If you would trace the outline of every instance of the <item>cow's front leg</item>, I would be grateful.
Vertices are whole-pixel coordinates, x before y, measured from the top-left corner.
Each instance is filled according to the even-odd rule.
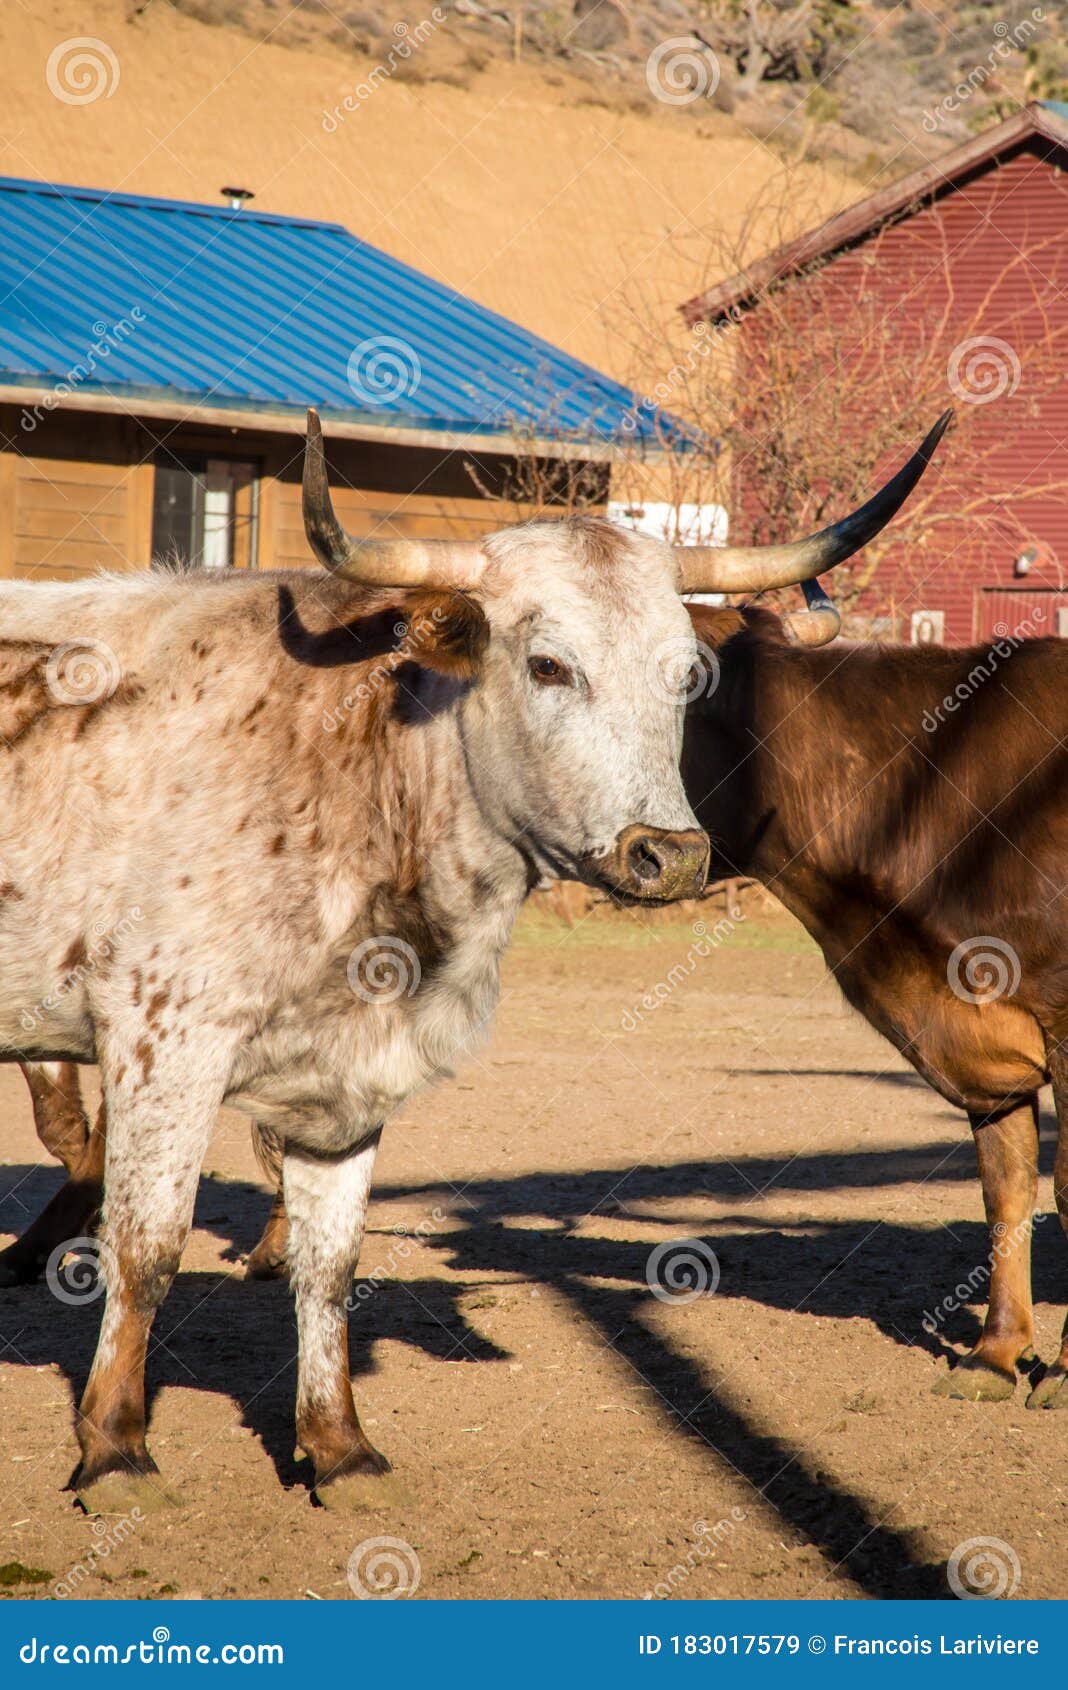
[[[300,1148],[286,1148],[283,1165],[283,1188],[289,1220],[289,1263],[297,1310],[299,1353],[296,1418],[298,1447],[313,1461],[316,1498],[327,1507],[362,1507],[379,1498],[382,1474],[389,1472],[389,1463],[373,1448],[360,1427],[352,1397],[348,1359],[348,1302],[365,1226],[373,1167],[381,1129],[343,1155],[317,1155]]]
[[[144,1368],[152,1321],[175,1276],[191,1224],[199,1173],[230,1069],[229,1055],[188,1046],[181,1063],[159,1061],[160,1050],[142,1036],[122,1060],[102,1064],[108,1122],[101,1258],[107,1293],[98,1346],[76,1423],[82,1459],[71,1485],[91,1513],[127,1512],[135,1504],[146,1510],[175,1500],[162,1484],[145,1441]]]
[[[974,1349],[934,1386],[935,1394],[974,1401],[996,1401],[1011,1397],[1016,1385],[1016,1363],[1031,1350],[1034,1335],[1031,1281],[1031,1230],[1037,1191],[1038,1141],[1038,1096],[997,1118],[971,1115],[991,1245],[989,1305],[980,1339]]]

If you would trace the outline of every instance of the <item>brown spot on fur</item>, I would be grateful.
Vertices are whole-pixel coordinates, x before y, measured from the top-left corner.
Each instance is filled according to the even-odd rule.
[[[286,845],[286,837],[284,833],[280,832],[274,836],[269,847],[269,854],[275,855],[279,855],[284,852]]]
[[[132,974],[132,1002],[136,1006],[141,1004],[143,993],[143,978],[141,969],[135,967]]]
[[[155,1028],[158,1024],[160,1012],[170,1000],[171,993],[169,986],[163,986],[153,993],[146,1006],[146,1021],[149,1026]]]
[[[80,936],[72,942],[60,963],[61,970],[65,973],[71,973],[88,963],[88,953]]]
[[[191,878],[187,873],[180,878],[178,883],[179,889],[187,889],[191,883]]]
[[[143,1080],[146,1084],[149,1080],[155,1063],[155,1052],[151,1041],[143,1036],[135,1047],[135,1054],[140,1060]]]

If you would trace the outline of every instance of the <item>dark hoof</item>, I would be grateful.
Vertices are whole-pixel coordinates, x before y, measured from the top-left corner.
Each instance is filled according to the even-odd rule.
[[[246,1279],[261,1281],[282,1280],[288,1279],[288,1259],[284,1256],[280,1256],[265,1252],[262,1255],[254,1251],[248,1258],[246,1264]]]
[[[87,1514],[94,1516],[131,1516],[137,1509],[141,1515],[156,1513],[181,1504],[178,1494],[165,1486],[158,1473],[138,1473],[131,1471],[110,1471],[92,1481],[75,1481],[76,1500]]]
[[[1025,1406],[1029,1409],[1068,1409],[1068,1370],[1056,1365],[1049,1369],[1032,1390]]]
[[[1005,1373],[979,1358],[965,1357],[947,1375],[941,1376],[932,1388],[932,1393],[945,1398],[975,1402],[991,1402],[1007,1400],[1013,1396],[1016,1383],[1015,1375]]]
[[[327,1470],[318,1470],[313,1493],[315,1499],[321,1506],[339,1512],[352,1512],[404,1505],[407,1499],[405,1490],[393,1472],[387,1458],[369,1446]]]

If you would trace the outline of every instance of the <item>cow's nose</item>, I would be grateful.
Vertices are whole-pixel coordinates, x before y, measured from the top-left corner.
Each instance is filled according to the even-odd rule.
[[[696,897],[703,891],[708,871],[710,851],[708,838],[704,832],[696,829],[673,831],[635,825],[624,830],[617,839],[613,865],[617,887],[631,896],[644,899],[671,900]]]

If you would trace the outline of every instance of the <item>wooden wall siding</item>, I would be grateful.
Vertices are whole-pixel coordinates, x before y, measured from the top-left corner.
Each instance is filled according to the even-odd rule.
[[[30,433],[21,428],[19,409],[0,406],[0,576],[65,580],[106,569],[143,568],[150,563],[155,459],[160,450],[245,459],[259,464],[257,566],[262,569],[311,566],[315,563],[305,540],[301,510],[302,437],[62,411],[46,415]],[[331,479],[339,519],[352,533],[477,538],[516,520],[518,508],[509,498],[485,496],[470,476],[461,453],[345,442],[327,444]],[[504,495],[510,471],[507,459],[478,456],[480,485]]]
[[[932,314],[947,302],[943,253],[949,253],[952,295],[949,320],[965,334],[986,333],[1011,341],[1041,332],[1043,313],[1054,332],[1068,328],[1068,240],[1046,245],[1037,265],[1023,264],[1019,257],[1068,228],[1068,155],[1051,159],[1029,149],[983,171],[878,236],[830,259],[818,282],[827,311],[846,312],[861,297],[885,300],[884,322],[901,360],[910,357],[910,312]],[[1019,547],[1014,529],[1007,526],[1004,542],[964,520],[938,528],[936,540],[917,555],[891,549],[860,608],[874,615],[895,614],[899,633],[906,639],[912,610],[944,609],[947,642],[964,643],[981,637],[980,591],[1013,584],[1013,562]],[[946,386],[945,403],[954,405],[990,448],[986,471],[1007,507],[1022,487],[1068,472],[1068,382],[1040,396],[1027,392],[1026,374],[1016,392],[981,406],[967,406]],[[1068,499],[1046,498],[1017,505],[1032,537],[1047,544],[1068,573]],[[969,491],[955,474],[952,432],[939,452],[944,498],[962,504]],[[747,332],[759,333],[760,307],[747,319]],[[1004,272],[1000,287],[984,306],[994,279]],[[973,318],[982,306],[983,326],[976,328]],[[1060,352],[1068,370],[1067,343]]]
[[[516,505],[507,499],[484,497],[466,468],[463,454],[347,442],[328,442],[327,451],[332,494],[339,520],[354,535],[479,538],[517,519]],[[305,540],[301,507],[301,457],[295,441],[276,470],[272,494],[275,567],[309,566],[313,561]],[[507,466],[503,460],[478,456],[478,480],[488,488],[503,488]],[[269,566],[261,550],[261,566]]]
[[[67,413],[46,414],[33,431],[22,429],[16,407],[0,407],[0,443],[4,467],[0,479],[6,495],[0,508],[4,539],[0,549],[0,568],[6,575],[27,579],[70,579],[108,569],[132,568],[147,477],[134,458],[134,433],[125,419],[105,417],[79,418]]]

